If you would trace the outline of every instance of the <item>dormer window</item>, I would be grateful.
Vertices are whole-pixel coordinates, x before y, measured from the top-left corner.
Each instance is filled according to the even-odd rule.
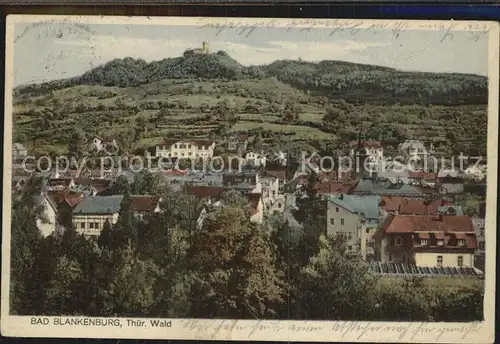
[[[403,241],[402,237],[398,236],[394,238],[396,239],[395,240],[394,242],[395,246],[402,246],[403,242]]]
[[[458,246],[465,246],[465,240],[463,239],[459,239],[458,242]]]
[[[437,246],[443,246],[444,244],[444,240],[442,239],[438,239],[437,242]]]

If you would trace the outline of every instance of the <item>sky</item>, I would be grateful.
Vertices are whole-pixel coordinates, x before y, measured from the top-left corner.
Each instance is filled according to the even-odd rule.
[[[476,42],[468,31],[456,31],[443,40],[443,32],[427,30],[406,30],[399,33],[398,38],[390,29],[361,29],[355,35],[348,31],[340,32],[330,35],[332,29],[314,28],[308,30],[277,28],[259,28],[249,35],[243,34],[236,28],[221,31],[216,28],[185,26],[98,24],[77,27],[62,23],[54,23],[32,26],[27,23],[16,23],[14,27],[14,86],[29,83],[37,83],[76,76],[116,58],[141,58],[149,62],[166,58],[181,56],[186,49],[199,47],[206,40],[211,51],[223,50],[243,65],[259,65],[285,59],[301,59],[306,61],[337,60],[376,65],[411,71],[468,73],[487,75],[488,67],[488,35],[482,35]]]

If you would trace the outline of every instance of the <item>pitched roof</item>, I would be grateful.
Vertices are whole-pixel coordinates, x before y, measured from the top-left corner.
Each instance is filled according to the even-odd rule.
[[[437,173],[433,172],[415,171],[410,171],[409,173],[409,177],[415,179],[432,180],[436,180],[437,176]]]
[[[94,196],[85,198],[78,204],[76,206],[73,211],[73,214],[114,214],[119,212],[121,203],[123,199],[123,195],[116,195],[112,196]]]
[[[354,189],[354,193],[380,194],[381,195],[413,195],[417,196],[423,194],[420,190],[412,186],[406,184],[400,183],[392,183],[386,179],[385,181],[370,179],[361,179],[358,183]]]
[[[52,178],[47,181],[47,185],[52,186],[69,186],[72,180],[71,178]]]
[[[171,138],[167,139],[163,139],[162,144],[167,145],[172,145],[178,143],[190,143],[194,145],[201,146],[209,146],[213,144],[213,140],[208,139],[204,138]]]
[[[351,212],[360,214],[366,219],[374,219],[378,220],[379,216],[379,209],[380,197],[373,195],[364,196],[348,195],[342,195],[338,196],[331,196],[327,197],[328,200],[338,205]]]
[[[157,207],[160,201],[160,197],[156,196],[146,195],[136,195],[132,196],[132,205],[131,207],[133,211],[138,212],[153,212]]]
[[[398,215],[390,214],[384,222],[384,233],[403,233],[426,232],[452,232],[475,233],[474,225],[471,218],[467,216],[453,216],[443,215],[439,216],[427,215]]]
[[[66,198],[72,198],[81,197],[82,195],[81,193],[77,193],[67,189],[64,190],[58,191],[49,191],[47,192],[47,196],[53,200],[55,204],[59,204],[65,201]]]
[[[79,196],[66,197],[64,200],[65,203],[71,208],[72,208],[78,204],[83,199],[83,195],[80,194]]]
[[[453,215],[464,216],[463,208],[460,206],[446,205],[438,207],[438,211],[439,213]]]
[[[381,141],[375,140],[361,140],[361,146],[364,147],[381,147]],[[358,140],[354,140],[348,143],[350,147],[354,147],[358,146]]]
[[[398,196],[382,196],[380,205],[382,209],[388,212],[396,212],[396,211],[400,214],[427,214],[436,215],[438,212],[438,207],[444,204],[442,200],[434,200],[429,203],[431,204],[425,204],[425,200],[409,198]]]
[[[286,180],[287,172],[286,166],[282,168],[278,169],[266,169],[263,173],[264,175],[268,175],[275,178],[280,179],[278,180],[282,181]]]
[[[111,182],[110,180],[103,179],[99,179],[79,178],[75,178],[73,182],[77,185],[84,186],[89,186],[93,188],[98,192],[102,191],[106,189],[110,186]]]
[[[318,193],[323,194],[345,194],[350,193],[354,186],[352,183],[339,182],[333,181],[327,181],[325,182],[320,182],[316,183],[315,187],[318,191]]]
[[[186,193],[189,194],[194,195],[201,198],[215,198],[219,197],[222,192],[228,189],[224,187],[202,186],[196,186],[186,185],[185,190]]]

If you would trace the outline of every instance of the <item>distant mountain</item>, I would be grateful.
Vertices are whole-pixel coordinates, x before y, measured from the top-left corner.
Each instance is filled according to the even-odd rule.
[[[165,79],[227,79],[231,80],[250,79],[260,79],[268,77],[274,77],[283,82],[318,95],[333,99],[342,99],[349,102],[358,103],[391,104],[438,104],[442,105],[463,104],[487,104],[487,78],[475,75],[413,72],[402,71],[391,68],[338,61],[322,61],[318,63],[286,60],[276,61],[268,65],[245,67],[232,58],[224,51],[210,54],[186,54],[180,57],[165,59],[148,63],[143,60],[130,58],[116,59],[89,71],[77,77],[35,85],[20,86],[14,90],[16,94],[42,94],[54,90],[79,85],[96,85],[126,87],[136,86]]]

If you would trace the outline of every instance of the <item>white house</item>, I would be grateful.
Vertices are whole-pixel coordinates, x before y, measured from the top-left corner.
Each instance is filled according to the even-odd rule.
[[[95,152],[101,152],[103,151],[109,154],[113,154],[118,152],[119,148],[117,143],[115,139],[108,138],[104,138],[97,136],[95,136],[92,142],[91,146],[91,150]]]
[[[123,195],[118,195],[116,196],[96,196],[84,198],[81,202],[76,205],[72,213],[72,218],[73,224],[77,232],[89,236],[99,236],[107,220],[111,224],[116,224],[121,203],[123,199]]]
[[[248,217],[249,215],[250,222],[258,224],[262,224],[263,222],[264,212],[264,208],[262,200],[261,194],[255,193],[249,195],[248,194],[250,203],[246,206],[245,207]]]
[[[14,143],[12,149],[12,155],[14,160],[22,159],[26,157],[27,155],[27,151],[25,147],[22,144],[18,143]]]
[[[196,159],[202,158],[203,159],[210,159],[214,156],[215,142],[208,139],[168,139],[156,146],[156,151],[155,155],[158,159],[159,157],[168,158],[173,158]]]
[[[259,166],[266,167],[267,157],[259,153],[251,151],[249,151],[245,153],[244,157],[246,161],[247,164],[250,164],[256,167],[261,167]]]
[[[211,212],[220,207],[223,206],[220,200],[213,202],[209,199],[208,199],[201,210],[197,219],[197,227],[198,229],[202,229],[205,220],[210,213]]]
[[[55,202],[48,196],[46,194],[38,196],[35,203],[42,207],[42,212],[40,218],[36,220],[36,224],[38,228],[42,233],[43,237],[47,237],[56,231],[56,227],[57,225],[56,221],[57,215],[57,206]]]
[[[428,154],[428,151],[425,146],[421,141],[417,140],[407,140],[398,146],[398,150],[403,154],[409,157],[419,158],[423,156]]]

